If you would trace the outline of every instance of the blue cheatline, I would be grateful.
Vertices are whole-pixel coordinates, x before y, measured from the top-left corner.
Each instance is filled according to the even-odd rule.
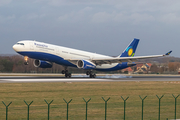
[[[65,60],[62,58],[56,55],[51,54],[47,53],[39,52],[17,52],[20,54],[24,56],[27,56],[34,59],[44,60],[45,61],[54,62],[61,65],[69,66],[73,67],[77,67],[77,66],[66,60]],[[95,68],[95,70],[102,71],[114,71],[122,69],[129,67],[127,64],[127,62],[122,62],[124,63],[118,64],[115,66],[111,68],[101,69],[99,69]]]

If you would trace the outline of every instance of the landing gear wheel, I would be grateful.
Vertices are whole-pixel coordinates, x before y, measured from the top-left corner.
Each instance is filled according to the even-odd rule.
[[[68,72],[68,70],[62,70],[62,74],[65,74],[65,77],[68,78],[69,77],[70,78],[71,77],[71,73]]]
[[[24,65],[28,65],[28,62],[24,62]]]
[[[88,71],[87,70],[86,75],[89,75],[90,73],[90,71]]]
[[[71,73],[69,73],[69,78],[71,78]]]
[[[93,76],[94,75],[90,74],[90,78],[93,78]]]
[[[65,74],[65,71],[63,69],[61,73],[64,74]]]
[[[95,78],[96,76],[96,74],[90,74],[90,78]]]
[[[68,72],[67,67],[68,66],[64,66],[64,71],[63,69],[61,73],[66,75],[65,76],[67,79],[68,77],[71,78],[71,73]]]
[[[65,75],[66,79],[67,77],[71,78],[71,73],[66,73]]]

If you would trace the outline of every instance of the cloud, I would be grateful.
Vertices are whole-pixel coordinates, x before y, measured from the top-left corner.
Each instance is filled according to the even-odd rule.
[[[134,13],[130,14],[120,13],[115,12],[109,13],[104,12],[101,12],[94,14],[92,18],[92,22],[99,23],[112,22],[121,23],[125,23],[140,24],[143,22],[146,22],[155,21],[155,20],[154,16],[148,14],[140,13]]]
[[[125,43],[120,40],[128,40],[135,37],[147,40],[144,41],[145,45],[148,41],[152,41],[148,43],[151,44],[153,40],[160,43],[162,40],[173,37],[178,41],[179,37],[179,33],[180,9],[180,1],[178,0],[168,1],[170,0],[135,0],[32,0],[28,1],[20,0],[0,0],[0,21],[2,36],[1,36],[4,40],[9,39],[9,40],[25,38],[31,38],[31,37],[45,41],[49,41],[50,38],[53,42],[58,44],[58,40],[60,38],[64,39],[60,44],[64,44],[69,45],[75,38],[76,42],[72,46],[82,49],[82,43],[88,43],[88,45],[83,45],[84,49],[90,45],[89,49],[91,49],[93,45],[97,45],[97,43],[107,43],[103,45],[108,47],[109,40],[111,39],[115,47],[117,42]],[[167,46],[163,45],[165,49],[169,48],[169,43]],[[107,50],[94,50],[103,52]],[[109,53],[117,54],[108,50]],[[159,48],[153,51],[159,51]],[[146,53],[149,49],[146,51],[141,51]],[[0,51],[4,51],[2,48]],[[174,43],[171,41],[172,45]]]
[[[58,17],[58,21],[61,21],[59,22],[64,21],[65,21],[69,19],[71,17],[69,16],[66,14],[67,15],[63,15]]]
[[[6,23],[12,21],[16,19],[16,17],[13,13],[13,15],[7,16],[0,16],[0,23]]]
[[[101,4],[105,2],[101,2],[104,0],[97,0],[99,1],[95,0],[48,0],[48,4],[55,6],[70,5],[82,5],[83,4],[88,5],[97,4]]]
[[[83,16],[83,14],[76,12],[73,11],[73,12],[67,14],[61,15],[58,17],[58,22],[64,22],[69,23],[67,22],[75,23],[81,21],[82,18],[85,18],[81,16]]]
[[[29,14],[21,16],[20,19],[23,20],[33,20],[42,18],[46,16],[46,14],[39,14],[33,13],[29,13]]]
[[[93,8],[88,6],[88,7],[83,8],[85,9],[80,10],[80,12],[88,12],[93,10]]]
[[[83,21],[95,23],[107,23],[109,22],[126,23],[130,22],[130,24],[139,24],[143,22],[165,22],[172,25],[171,21],[175,21],[176,24],[179,19],[178,15],[180,11],[180,1],[176,0],[172,2],[169,2],[169,0],[162,0],[158,1],[154,0],[144,0],[146,1],[140,0],[135,1],[133,0],[127,0],[129,1],[123,0],[98,0],[100,1],[94,0],[85,0],[87,1],[81,0],[76,0],[78,1],[70,0],[49,0],[49,4],[58,6],[61,5],[65,5],[63,6],[70,5],[74,5],[73,8],[77,5],[76,9],[72,9],[72,11],[66,10],[65,9],[63,14],[59,15],[58,20],[59,21],[76,22]],[[89,6],[82,9],[82,4],[88,5]],[[77,7],[80,6],[79,8],[80,8],[78,11]]]
[[[114,16],[115,15],[104,12],[99,12],[95,14],[92,16],[92,22],[99,23],[103,23],[107,22],[112,21],[112,19]]]
[[[83,20],[87,21],[85,20],[88,20],[89,16],[91,13],[88,12],[90,12],[94,9],[91,7],[86,7],[77,11],[73,11],[69,13],[63,14],[65,15],[61,15],[58,17],[58,21],[60,22],[64,22],[62,21],[67,22],[78,22]]]
[[[137,24],[141,24],[142,22],[146,22],[155,21],[155,20],[154,16],[147,14],[133,13],[135,14],[130,15],[129,18],[130,19],[132,23]]]
[[[161,21],[165,23],[172,24],[180,24],[180,15],[179,15],[175,13],[167,13],[169,14],[165,14],[159,17],[159,21]]]
[[[0,0],[0,6],[6,5],[12,2],[12,0]]]

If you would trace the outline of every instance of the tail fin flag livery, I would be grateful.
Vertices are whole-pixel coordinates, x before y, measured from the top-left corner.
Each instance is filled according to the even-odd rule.
[[[120,56],[121,57],[133,57],[134,55],[139,42],[139,39],[134,39],[130,44],[124,51]]]
[[[152,58],[161,57],[169,55],[172,51],[169,51],[168,53],[160,55],[140,56],[134,56],[135,53],[139,42],[140,40],[135,38],[127,47],[123,52],[122,54],[117,57],[113,57],[95,53],[64,47],[45,43],[31,40],[26,40],[20,41],[13,45],[13,49],[19,54],[23,56],[24,56],[25,63],[23,64],[28,65],[28,58],[30,58],[34,59],[34,63],[33,61],[35,67],[45,68],[49,68],[53,66],[52,62],[53,63],[54,63],[64,66],[64,70],[62,70],[62,74],[65,74],[65,77],[71,77],[71,73],[68,72],[67,67],[75,67],[81,69],[87,70],[86,75],[89,75],[90,78],[95,78],[96,74],[92,72],[92,70],[105,71],[112,71],[119,70],[132,66],[137,65],[133,62],[140,60],[138,59],[145,59]]]
[[[169,51],[169,52],[164,55],[170,55],[172,51]]]

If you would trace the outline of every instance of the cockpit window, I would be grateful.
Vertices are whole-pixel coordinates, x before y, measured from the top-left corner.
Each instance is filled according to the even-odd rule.
[[[17,43],[17,45],[24,45],[24,43]]]

